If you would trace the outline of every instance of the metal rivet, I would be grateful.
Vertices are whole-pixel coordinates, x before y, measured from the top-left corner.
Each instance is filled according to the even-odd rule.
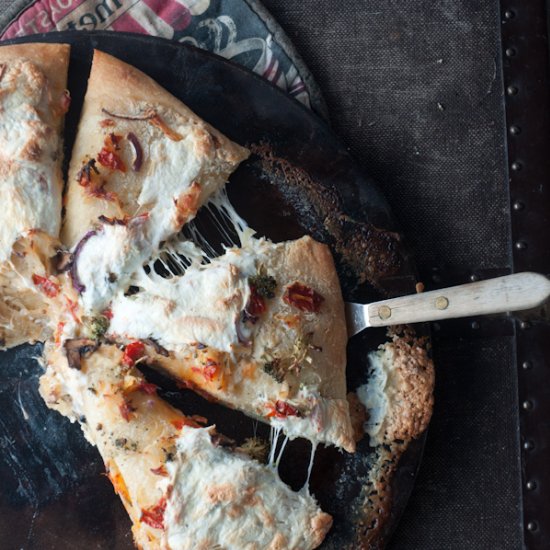
[[[475,282],[479,280],[479,276],[475,274],[471,274],[470,277],[470,281]]]
[[[507,87],[507,94],[512,96],[517,94],[518,92],[518,87],[516,86],[512,86],[512,85]]]
[[[510,128],[510,133],[513,135],[518,135],[521,133],[521,129],[520,127],[516,125],[512,125]]]
[[[522,330],[526,330],[530,328],[531,325],[530,324],[528,321],[521,321],[520,323],[520,327]]]
[[[514,18],[516,14],[515,13],[514,11],[509,9],[510,10],[506,10],[504,14],[505,18],[509,20]]]
[[[511,165],[511,169],[514,171],[518,171],[522,169],[522,163],[518,161],[514,161]]]
[[[524,204],[520,201],[515,201],[513,204],[513,209],[516,211],[520,211],[524,209]]]
[[[524,450],[529,451],[533,450],[535,446],[533,441],[532,440],[528,440],[524,442],[523,447]]]
[[[381,306],[378,311],[379,317],[384,320],[389,318],[391,315],[391,308],[385,305]]]
[[[480,325],[478,321],[472,321],[470,327],[474,330],[476,330],[480,328]]]
[[[536,522],[532,521],[530,521],[527,525],[527,529],[528,531],[533,532],[537,530],[538,526]]]
[[[443,310],[447,308],[449,304],[449,300],[445,297],[444,296],[440,296],[436,298],[435,303],[435,307],[439,310]]]
[[[527,244],[523,241],[517,241],[515,244],[515,248],[518,250],[523,250],[527,248]]]
[[[532,410],[533,408],[533,402],[529,400],[525,400],[522,404],[522,408],[525,410]]]
[[[516,56],[517,52],[517,51],[515,48],[511,47],[506,49],[505,53],[507,57],[512,57]]]
[[[528,370],[532,368],[532,363],[529,361],[525,361],[522,363],[522,367],[524,370]]]
[[[535,481],[530,480],[530,481],[527,482],[526,485],[527,490],[531,490],[529,491],[536,489],[537,485]]]

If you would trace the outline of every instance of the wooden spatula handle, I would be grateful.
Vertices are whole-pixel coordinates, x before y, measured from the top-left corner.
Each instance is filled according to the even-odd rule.
[[[370,326],[385,326],[430,321],[529,309],[538,306],[550,296],[550,282],[547,277],[536,273],[525,272],[434,291],[396,298],[373,303],[368,306],[368,314]]]

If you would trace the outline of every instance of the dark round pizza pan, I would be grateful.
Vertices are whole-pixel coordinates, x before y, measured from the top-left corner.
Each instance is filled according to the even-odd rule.
[[[37,35],[14,41],[68,42],[72,45],[69,85],[73,99],[66,123],[65,143],[67,159],[73,141],[94,48],[101,49],[141,69],[191,107],[199,115],[233,139],[252,148],[253,155],[232,177],[227,190],[238,211],[258,232],[277,241],[309,234],[330,246],[335,256],[345,299],[359,302],[415,291],[414,267],[402,244],[397,225],[384,198],[373,181],[360,172],[346,150],[322,120],[263,79],[237,65],[193,47],[148,36],[103,32],[65,32]],[[36,391],[40,367],[34,358],[40,354],[40,345],[20,347],[0,354],[0,532],[4,549],[133,549],[129,520],[105,476],[100,457],[84,440],[79,428],[45,407]],[[324,510],[334,515],[334,526],[322,547],[328,549],[357,548],[358,523],[363,520],[355,504],[376,454],[363,437],[354,456],[324,447],[317,451],[310,487]],[[187,413],[205,415],[224,434],[238,441],[255,434],[268,438],[269,430],[236,412],[206,401],[186,390],[178,390],[171,381],[148,372],[164,388],[163,395]],[[401,459],[386,493],[386,513],[371,547],[382,547],[398,520],[408,498],[421,457],[424,439],[424,435],[412,443]],[[352,339],[348,346],[348,386],[351,391],[368,380],[367,354],[386,340],[385,330],[370,329]],[[297,490],[304,483],[309,459],[309,444],[299,440],[289,443],[280,468],[281,477]]]

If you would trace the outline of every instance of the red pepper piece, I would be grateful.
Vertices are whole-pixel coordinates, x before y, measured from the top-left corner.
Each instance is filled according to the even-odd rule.
[[[118,170],[122,172],[126,172],[126,167],[124,163],[116,153],[104,146],[99,153],[97,157],[98,162],[102,165],[113,170]]]
[[[309,312],[318,312],[324,300],[323,296],[322,296],[314,290],[298,282],[295,282],[286,289],[283,299],[286,303],[302,311]]]
[[[145,355],[145,347],[143,343],[139,341],[136,341],[129,344],[125,347],[124,354],[122,361],[124,365],[130,367],[134,366],[136,361]]]
[[[147,524],[152,527],[156,529],[164,529],[164,515],[166,507],[166,498],[162,497],[158,504],[150,508],[141,510],[141,514],[140,521]]]
[[[58,296],[59,292],[59,285],[46,277],[41,276],[33,273],[32,278],[33,284],[39,288],[47,297],[52,298]]]

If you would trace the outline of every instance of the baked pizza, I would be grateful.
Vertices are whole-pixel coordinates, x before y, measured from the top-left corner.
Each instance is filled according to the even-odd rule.
[[[147,382],[136,367],[141,361],[155,360],[155,350],[148,351],[143,344],[135,342],[123,347],[84,339],[65,342],[64,347],[53,344],[46,345],[47,370],[41,381],[41,392],[49,406],[80,422],[86,438],[97,447],[105,463],[107,472],[133,523],[133,534],[138,547],[146,549],[168,548],[186,550],[218,548],[238,549],[258,548],[307,550],[319,546],[332,523],[331,517],[320,510],[313,497],[304,491],[294,492],[281,481],[273,467],[253,460],[212,427],[205,427],[206,418],[187,417],[157,396],[155,386]]]
[[[65,88],[69,50],[68,45],[0,47],[0,141],[0,198],[9,215],[0,232],[0,337],[4,347],[35,340],[46,341],[40,392],[48,406],[80,425],[88,441],[98,448],[114,487],[132,520],[135,543],[142,549],[312,549],[321,544],[332,523],[306,487],[295,493],[277,477],[277,434],[308,439],[314,449],[321,442],[353,453],[358,429],[351,424],[345,378],[347,337],[342,296],[330,249],[308,237],[277,244],[254,235],[228,201],[224,187],[230,175],[250,153],[228,139],[139,70],[96,50],[71,157],[61,222],[61,120],[70,104]],[[202,417],[187,416],[164,401],[139,369],[143,365],[159,369],[175,378],[180,385],[269,424],[275,436],[268,464],[264,464],[222,435]],[[214,251],[192,223],[201,207],[218,209],[235,240],[220,253]]]
[[[346,394],[345,372],[347,339],[343,303],[333,259],[327,247],[308,237],[276,244],[249,236],[243,238],[242,246],[228,249],[224,254],[205,263],[194,262],[180,277],[164,278],[151,270],[138,272],[131,282],[138,291],[129,295],[120,291],[110,305],[108,337],[125,340],[138,339],[157,342],[166,352],[156,364],[187,386],[270,424],[292,438],[305,437],[315,445],[319,443],[333,444],[350,452],[356,450]]]
[[[48,327],[25,339],[47,339],[41,392],[47,404],[81,425],[88,440],[98,448],[114,486],[132,520],[135,542],[142,548],[250,547],[271,548],[314,548],[321,543],[332,522],[306,490],[296,493],[282,483],[273,464],[263,465],[237,449],[203,419],[189,418],[164,402],[135,366],[142,360],[166,369],[184,383],[202,391],[205,384],[194,383],[196,365],[190,366],[189,351],[206,349],[223,363],[227,385],[210,395],[284,429],[286,433],[353,449],[343,382],[345,335],[327,330],[332,322],[344,328],[342,302],[329,251],[310,239],[278,245],[252,238],[208,264],[196,265],[172,280],[164,279],[150,302],[155,304],[170,296],[180,311],[188,308],[190,325],[200,326],[200,337],[191,339],[185,322],[179,320],[170,331],[151,315],[156,306],[139,303],[153,288],[132,286],[140,279],[152,281],[145,266],[195,216],[199,208],[219,193],[231,173],[249,152],[226,138],[139,71],[103,53],[96,51],[70,164],[61,244],[57,242],[61,212],[59,170],[43,213],[56,212],[43,223],[39,220],[16,228],[9,274],[24,280]],[[131,293],[148,318],[146,333],[120,316]],[[211,317],[193,308],[186,285],[193,279],[195,305],[203,295],[218,295],[220,309]],[[322,352],[313,342],[314,335],[329,346],[314,362],[309,354]],[[251,401],[252,393],[266,396],[261,404]],[[178,366],[189,367],[187,374],[178,373]],[[310,262],[310,270],[300,269],[303,262]]]

